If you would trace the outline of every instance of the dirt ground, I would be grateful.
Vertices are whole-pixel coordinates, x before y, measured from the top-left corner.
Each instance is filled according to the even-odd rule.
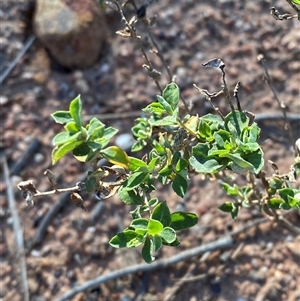
[[[216,57],[225,61],[228,85],[233,89],[238,79],[242,85],[240,97],[242,108],[260,116],[258,122],[262,129],[261,142],[267,160],[275,161],[281,172],[288,172],[294,156],[287,134],[280,120],[270,121],[264,114],[282,114],[270,89],[263,78],[263,70],[256,57],[263,53],[275,89],[280,100],[286,104],[288,113],[298,114],[298,121],[292,121],[295,138],[300,137],[300,89],[300,24],[297,19],[277,21],[270,15],[269,8],[274,5],[282,14],[293,11],[284,0],[221,0],[217,1],[167,0],[154,2],[148,9],[148,16],[158,15],[153,33],[185,99],[193,103],[193,108],[200,116],[211,111],[210,107],[194,88],[193,84],[212,92],[220,90],[221,78],[219,71],[204,68],[201,64]],[[52,138],[61,128],[52,121],[50,114],[57,110],[67,109],[71,99],[81,93],[85,115],[96,115],[105,123],[119,129],[121,134],[130,133],[130,129],[139,113],[159,92],[142,67],[145,62],[133,41],[116,35],[115,31],[123,28],[118,14],[107,12],[107,20],[111,33],[99,61],[89,70],[66,70],[52,60],[37,39],[2,84],[0,94],[1,156],[5,156],[11,170],[36,138],[40,142],[26,161],[26,165],[12,176],[18,212],[24,233],[24,242],[27,250],[36,236],[46,213],[61,199],[57,195],[36,199],[35,207],[29,210],[15,185],[22,180],[33,179],[40,191],[52,188],[43,174],[47,167],[59,176],[61,188],[72,185],[84,176],[88,166],[78,163],[69,155],[54,166],[51,165]],[[232,247],[226,250],[210,252],[172,266],[147,273],[140,272],[106,282],[97,287],[76,295],[72,300],[165,301],[169,300],[184,301],[210,300],[221,301],[300,301],[300,238],[289,231],[267,222],[242,233],[236,238]],[[108,245],[109,239],[130,222],[127,216],[129,211],[117,198],[108,199],[99,208],[99,201],[88,195],[85,202],[88,213],[65,201],[50,224],[39,245],[26,252],[27,276],[31,301],[56,300],[71,289],[97,277],[142,262],[140,250],[116,250]],[[157,254],[157,259],[167,258],[196,246],[210,242],[263,216],[258,209],[243,209],[235,222],[216,208],[227,199],[218,184],[196,176],[192,181],[190,192],[184,202],[169,189],[160,187],[157,194],[161,200],[166,199],[173,210],[183,207],[199,215],[199,225],[180,234],[181,245],[178,249],[164,248]],[[6,191],[7,185],[1,172],[1,223],[0,250],[1,272],[0,299],[4,301],[24,301],[20,271],[20,260],[16,249],[12,215],[9,209]],[[23,47],[32,33],[30,25],[31,5],[27,0],[2,0],[0,7],[1,28],[0,37],[0,69],[1,75]],[[148,52],[156,69],[162,72],[162,83],[166,84],[168,79],[161,62],[155,54]],[[295,211],[287,217],[294,224],[300,226],[300,213]],[[229,109],[221,96],[214,101],[225,114]],[[137,29],[147,47],[148,40],[144,27],[138,24]],[[128,8],[127,14],[131,16],[134,12]],[[188,279],[179,282],[187,273]]]

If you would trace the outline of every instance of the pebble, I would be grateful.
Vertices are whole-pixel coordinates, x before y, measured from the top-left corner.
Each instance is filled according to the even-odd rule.
[[[1,95],[0,98],[0,105],[2,106],[8,103],[9,100],[7,96]]]
[[[44,159],[44,155],[41,153],[36,153],[34,156],[34,162],[37,163],[41,163]]]
[[[39,250],[37,250],[33,249],[30,253],[31,256],[34,257],[40,257],[41,253]]]
[[[119,147],[123,149],[130,147],[132,145],[133,141],[132,135],[127,133],[122,134],[118,135],[118,136],[115,140],[115,144]]]

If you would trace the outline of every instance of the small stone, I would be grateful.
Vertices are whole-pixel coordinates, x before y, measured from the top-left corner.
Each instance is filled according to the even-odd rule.
[[[0,106],[2,106],[8,103],[8,97],[3,95],[0,95]]]

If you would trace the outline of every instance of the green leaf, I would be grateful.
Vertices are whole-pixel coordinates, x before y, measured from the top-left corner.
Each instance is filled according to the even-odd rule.
[[[188,163],[185,159],[181,158],[180,158],[177,163],[175,169],[178,173],[179,172],[186,169],[187,168],[189,164]]]
[[[132,219],[137,219],[141,218],[141,209],[140,211],[141,206],[136,207],[133,211],[130,211],[130,213],[132,217]]]
[[[56,123],[63,124],[67,124],[69,122],[74,121],[74,120],[71,115],[69,111],[56,111],[55,113],[51,114],[51,116],[54,120]]]
[[[143,240],[143,238],[138,235],[135,231],[131,230],[126,230],[124,231],[119,233],[112,238],[109,243],[112,247],[119,248],[121,248],[128,247],[126,248],[135,247],[139,245],[142,244]]]
[[[112,146],[105,149],[101,150],[101,153],[105,159],[107,159],[110,163],[115,164],[127,169],[129,165],[130,161],[129,157],[127,155],[123,150],[116,146]]]
[[[200,137],[205,138],[209,137],[213,134],[212,133],[211,129],[208,123],[202,118],[201,120],[200,118],[200,120],[198,128],[198,132]]]
[[[153,102],[147,106],[147,107],[141,110],[144,112],[150,114],[158,114],[156,115],[161,116],[164,112],[165,114],[165,111],[162,105],[158,102]]]
[[[272,209],[280,209],[282,204],[284,201],[282,199],[276,198],[272,198],[268,200],[268,206]]]
[[[289,203],[289,197],[294,197],[294,193],[293,189],[289,188],[281,188],[283,189],[279,189],[278,192],[281,198],[287,203]]]
[[[96,182],[95,178],[93,177],[88,178],[85,182],[85,186],[86,192],[90,193],[94,190]]]
[[[71,115],[75,122],[80,128],[83,124],[81,116],[82,112],[82,104],[81,99],[79,94],[76,98],[71,101],[69,108],[70,115]]]
[[[79,145],[83,142],[82,141],[72,140],[73,141],[66,142],[66,143],[59,146],[56,146],[53,150],[51,155],[52,159],[52,163],[53,165],[58,162],[59,158],[60,159],[67,154],[72,151]]]
[[[148,225],[148,234],[153,236],[159,234],[162,230],[164,227],[162,223],[157,220],[153,219],[150,219]]]
[[[130,226],[136,229],[148,229],[149,220],[145,218],[139,218],[134,220],[133,220]]]
[[[162,239],[159,235],[155,235],[152,240],[153,240],[154,250],[156,252],[161,248],[162,244]]]
[[[176,174],[174,180],[173,178],[172,187],[173,189],[176,194],[183,198],[185,195],[188,187],[187,180],[180,175],[178,174]]]
[[[158,199],[157,198],[153,198],[151,199],[150,199],[148,203],[149,207],[153,207],[157,205],[158,203]]]
[[[169,113],[167,114],[172,115],[174,110],[173,110],[171,106],[162,96],[158,95],[157,94],[157,99],[158,101],[162,106],[166,113]]]
[[[96,118],[93,118],[87,126],[86,125],[87,131],[87,135],[88,133],[87,139],[93,139],[102,138],[105,132],[105,125],[100,121]]]
[[[232,211],[234,207],[233,203],[229,202],[226,202],[224,203],[220,206],[219,207],[220,210],[224,212],[230,212]]]
[[[182,230],[185,229],[192,227],[198,223],[198,218],[196,214],[183,212],[175,212],[171,214],[171,222],[170,227],[176,231]]]
[[[232,212],[235,207],[233,203],[231,202],[226,202],[224,203],[220,206],[218,207],[221,211],[226,212]]]
[[[239,190],[237,185],[235,184],[232,186],[231,186],[227,183],[223,182],[222,185],[222,187],[225,191],[227,195],[231,196],[235,196],[239,195]]]
[[[225,157],[230,159],[237,165],[243,169],[250,170],[252,171],[253,169],[253,165],[242,158],[239,153],[231,154],[228,153],[223,155],[220,154],[220,157]]]
[[[106,128],[105,128],[103,136],[101,142],[104,148],[107,144],[108,144],[113,137],[117,134],[119,130],[112,127],[108,127]]]
[[[136,142],[132,145],[131,150],[133,152],[137,152],[141,150],[147,145],[146,141],[141,140]]]
[[[252,165],[252,169],[251,171],[256,174],[258,174],[262,169],[264,165],[264,154],[261,148],[258,149],[258,150],[249,154],[247,154],[243,156],[245,160],[247,160]]]
[[[53,141],[52,140],[53,145],[58,146],[62,145],[68,142],[77,141],[78,136],[82,133],[79,132],[73,135],[69,135],[71,134],[67,132],[61,132],[54,136]]]
[[[152,254],[154,251],[154,245],[152,240],[148,237],[147,237],[145,241],[144,245],[142,249],[142,256],[144,260],[146,263],[150,263],[154,261],[155,259],[152,255]]]
[[[195,170],[198,173],[216,173],[225,168],[227,166],[225,165],[219,164],[219,162],[217,160],[213,159],[209,159],[198,157],[193,156],[191,157],[190,157],[189,161],[191,165]]]
[[[180,245],[180,242],[177,236],[176,239],[171,243],[169,243],[164,240],[162,240],[162,244],[167,246],[176,247]]]
[[[161,222],[165,228],[166,227],[169,226],[171,222],[171,216],[170,211],[167,205],[166,201],[164,201],[156,206],[153,211],[151,217],[153,219]]]
[[[64,126],[64,129],[71,134],[76,134],[74,133],[80,132],[81,128],[80,130],[80,126],[78,126],[73,120],[69,122]]]
[[[270,188],[276,191],[278,189],[282,188],[283,182],[280,178],[276,177],[271,178],[268,182],[269,184],[269,186]]]
[[[128,191],[140,186],[143,182],[148,176],[149,175],[148,172],[134,172],[127,180],[123,185],[124,189],[128,190]]]
[[[166,101],[171,107],[172,110],[176,110],[175,109],[178,105],[180,95],[179,94],[180,92],[178,86],[174,83],[169,83],[163,91],[163,97]]]
[[[121,187],[118,192],[118,195],[119,197],[125,204],[130,205],[141,205],[144,203],[143,199],[139,193],[138,194],[136,190],[127,190],[126,187]]]
[[[228,141],[229,143],[231,136],[231,135],[228,131],[221,129],[216,132],[215,132],[213,136],[215,140],[215,144],[218,149],[224,149],[225,142]]]
[[[129,170],[131,171],[135,171],[140,168],[142,167],[146,169],[144,170],[148,170],[148,168],[147,164],[143,161],[137,158],[129,156],[130,157],[128,157],[130,161],[129,166]]]
[[[224,212],[230,212],[233,219],[235,219],[236,218],[238,214],[239,208],[238,206],[235,206],[235,204],[231,202],[226,202],[224,203],[220,206],[219,207],[220,210]]]
[[[81,162],[85,162],[87,157],[91,150],[88,144],[84,142],[78,146],[73,150],[73,154],[76,158],[78,160]]]
[[[235,110],[233,111],[231,111],[225,118],[225,126],[226,130],[233,134],[233,128],[237,133],[239,138],[244,128],[248,126],[249,123],[249,119],[245,113]]]
[[[159,127],[166,126],[176,125],[178,116],[178,113],[179,111],[177,107],[174,112],[168,116],[167,116],[163,118],[157,119],[151,118],[149,119],[149,123],[151,126],[155,126]]]
[[[176,235],[175,230],[169,227],[165,227],[159,234],[160,237],[165,241],[170,244],[176,240]]]

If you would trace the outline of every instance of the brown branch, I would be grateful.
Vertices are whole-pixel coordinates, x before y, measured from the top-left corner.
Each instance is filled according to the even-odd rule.
[[[18,212],[16,205],[13,189],[10,178],[9,171],[5,157],[1,157],[1,162],[3,170],[5,180],[6,184],[6,189],[9,206],[10,211],[12,216],[13,226],[15,241],[17,249],[17,255],[16,257],[18,261],[18,265],[21,270],[21,275],[23,290],[23,301],[29,301],[30,299],[28,283],[26,261],[23,235],[23,231]]]
[[[152,272],[155,270],[165,268],[173,265],[179,262],[190,259],[196,256],[209,252],[222,249],[227,249],[233,245],[233,241],[231,235],[227,235],[213,242],[190,249],[182,252],[170,258],[162,259],[156,261],[151,264],[142,264],[131,266],[112,272],[108,274],[99,276],[98,278],[89,281],[80,286],[74,288],[61,297],[55,301],[64,301],[68,300],[73,297],[77,294],[99,285],[110,280],[126,276],[130,274],[141,272]]]
[[[267,67],[265,61],[264,57],[261,53],[258,57],[258,61],[261,62],[262,65],[265,72],[265,75],[266,81],[273,94],[273,95],[279,106],[282,111],[286,125],[286,128],[288,132],[289,136],[290,142],[293,146],[295,154],[296,156],[297,152],[295,144],[295,139],[294,139],[292,130],[291,125],[287,117],[287,110],[286,105],[282,102],[280,101],[274,88],[271,81]]]

